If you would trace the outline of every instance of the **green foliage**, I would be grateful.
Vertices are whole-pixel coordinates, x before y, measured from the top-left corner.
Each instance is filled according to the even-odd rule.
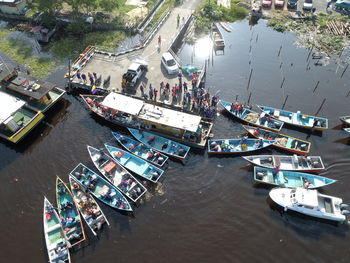
[[[271,27],[275,30],[279,32],[285,32],[287,29],[287,27],[284,21],[282,19],[282,21],[279,19],[273,18],[268,21],[267,25]]]
[[[77,35],[81,35],[88,31],[87,25],[83,20],[79,19],[76,20],[69,24],[68,25],[65,29],[66,32],[72,34]]]
[[[5,38],[10,34],[10,30],[6,29],[0,29],[0,38],[1,40]]]
[[[43,24],[43,26],[47,27],[48,28],[53,28],[55,24],[55,19],[54,15],[50,12],[44,12],[42,15],[41,20]]]
[[[173,5],[175,0],[166,0],[162,5],[155,13],[152,19],[149,23],[147,27],[147,29],[149,29],[154,25],[159,22],[160,18],[164,15],[165,11],[172,5]]]

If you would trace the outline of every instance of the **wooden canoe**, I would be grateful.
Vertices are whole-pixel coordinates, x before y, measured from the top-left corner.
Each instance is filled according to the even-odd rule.
[[[267,184],[275,186],[288,187],[293,188],[297,187],[313,189],[323,187],[335,182],[337,181],[326,177],[306,173],[289,171],[279,171],[274,176],[274,169],[267,168],[255,166],[254,169],[254,180],[259,183]]]
[[[318,130],[322,131],[323,130],[328,129],[328,119],[326,118],[319,117],[303,114],[302,115],[299,111],[295,113],[296,112],[287,111],[282,109],[278,109],[271,107],[270,107],[258,105],[256,106],[262,111],[266,113],[273,118],[281,121],[287,124],[298,127],[302,128]]]
[[[266,117],[266,114],[264,113],[259,114],[259,113],[247,108],[247,107],[242,106],[242,110],[239,110],[231,109],[231,103],[230,103],[220,100],[220,103],[223,108],[228,111],[231,115],[240,120],[251,125],[271,130],[277,132],[281,130],[283,126],[283,122]]]
[[[254,155],[250,156],[244,156],[243,158],[255,165],[261,166],[261,167],[273,169],[274,168],[279,167],[279,170],[284,170],[304,172],[320,172],[325,169],[324,165],[320,156],[299,156],[295,155],[289,156],[291,155]]]
[[[241,139],[220,139],[208,140],[208,153],[211,154],[218,154],[216,155],[225,154],[234,154],[245,153],[259,150],[267,147],[274,143],[274,140],[247,139],[243,138]]]
[[[95,166],[108,181],[116,187],[126,196],[131,200],[135,202],[146,193],[147,189],[129,172],[121,165],[106,153],[91,146],[87,146],[90,156]]]
[[[82,242],[86,240],[85,232],[83,227],[82,220],[70,191],[66,184],[58,177],[56,179],[56,195],[58,212],[60,216],[62,225],[68,242],[68,249],[75,246]]]
[[[134,155],[117,147],[112,146],[107,144],[105,144],[106,149],[115,160],[124,167],[130,171],[154,183],[158,181],[164,172],[163,170]]]
[[[112,134],[119,143],[124,148],[129,151],[133,154],[151,163],[160,167],[161,167],[165,164],[168,159],[168,156],[150,147],[149,147],[142,143],[129,137],[130,136],[123,135],[116,132],[112,132]]]
[[[70,173],[70,176],[77,180],[84,189],[88,191],[98,199],[102,202],[111,207],[119,210],[126,211],[132,211],[131,205],[123,194],[113,185],[108,181],[101,176],[96,173],[83,164],[79,163]]]
[[[275,140],[275,144],[274,142],[273,145],[284,150],[286,150],[297,154],[304,155],[309,153],[311,147],[311,143],[303,140],[292,137],[291,136],[273,132],[265,129],[242,125],[245,130],[256,138],[261,139]]]
[[[46,243],[49,260],[50,263],[62,262],[66,262],[71,263],[70,256],[68,246],[65,234],[63,229],[61,223],[60,219],[55,209],[45,196],[44,198],[43,221],[45,239]]]
[[[190,149],[190,147],[164,137],[148,132],[140,130],[129,128],[128,129],[135,139],[146,145],[146,146],[151,147],[161,152],[177,159],[184,160],[187,156]]]
[[[70,175],[69,179],[71,190],[74,200],[82,216],[92,232],[96,237],[97,235],[96,231],[100,229],[105,222],[109,226],[109,223],[102,210],[98,204],[93,198],[87,190],[81,185],[79,181]]]

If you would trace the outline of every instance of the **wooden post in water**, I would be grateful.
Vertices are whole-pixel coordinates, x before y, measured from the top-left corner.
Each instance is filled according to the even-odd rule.
[[[68,63],[68,90],[72,89],[71,88],[71,61],[69,58]]]
[[[281,62],[280,67],[281,68],[283,63],[284,62]]]
[[[324,104],[326,100],[326,98],[324,98],[318,110],[315,114],[315,116],[317,116]]]
[[[286,97],[283,103],[282,108],[283,110],[284,108],[286,103],[289,95],[286,95]]]
[[[314,46],[312,46],[307,57],[306,61],[308,61],[312,51],[313,51]]]
[[[280,56],[281,48],[282,50],[282,46],[281,44],[278,54],[278,56]]]
[[[281,88],[282,88],[285,81],[285,77],[284,76],[280,87]]]
[[[249,89],[251,78],[253,70],[254,69],[251,69],[248,81],[247,90]]]
[[[256,44],[258,42],[258,38],[259,34],[257,34],[256,39]]]
[[[238,99],[238,95],[236,95],[236,100],[235,101],[239,100]]]
[[[320,82],[321,81],[317,81],[317,83],[313,91],[313,94],[315,92]]]
[[[341,79],[342,78],[345,72],[349,66],[349,63],[348,63],[343,72],[341,75]]]

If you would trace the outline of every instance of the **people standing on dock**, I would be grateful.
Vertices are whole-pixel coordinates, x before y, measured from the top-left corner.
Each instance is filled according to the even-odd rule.
[[[141,96],[143,96],[144,92],[144,88],[142,84],[140,86]]]
[[[156,89],[155,88],[153,92],[154,94],[154,99],[156,102],[157,98],[158,90]]]
[[[81,76],[84,84],[86,84],[86,79],[87,81],[86,75],[83,73]]]
[[[161,35],[159,35],[158,38],[158,46],[160,50],[161,47]]]
[[[160,94],[162,94],[162,90],[164,87],[164,83],[163,80],[160,84],[160,89],[159,90]]]
[[[151,83],[149,86],[149,94],[150,100],[153,100],[153,89]]]
[[[97,73],[95,72],[93,72],[94,79],[96,80],[97,78]]]
[[[93,75],[89,76],[90,85],[92,86],[94,84],[94,80],[92,76]]]
[[[188,88],[187,89],[187,84],[188,83],[184,82],[183,83],[184,92],[186,93]]]
[[[76,75],[79,81],[80,83],[81,81],[81,75],[79,71],[78,71]]]

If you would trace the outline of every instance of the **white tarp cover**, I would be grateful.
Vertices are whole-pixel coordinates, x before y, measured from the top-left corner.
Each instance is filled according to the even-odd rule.
[[[201,120],[200,116],[189,114],[182,112],[161,107],[145,103],[145,104],[139,116],[140,119],[151,121],[157,123],[176,128],[192,132],[197,132],[197,130]]]
[[[0,124],[4,122],[7,119],[15,112],[21,108],[26,104],[25,102],[15,97],[3,92],[0,92]]]
[[[137,115],[140,111],[144,103],[142,100],[137,99],[120,94],[111,92],[113,93],[108,94],[104,100],[103,99],[102,105],[107,107],[113,109],[129,114],[133,115]]]

